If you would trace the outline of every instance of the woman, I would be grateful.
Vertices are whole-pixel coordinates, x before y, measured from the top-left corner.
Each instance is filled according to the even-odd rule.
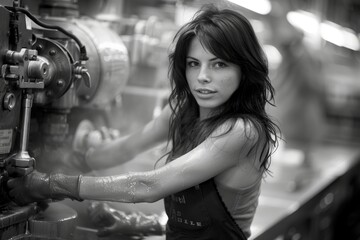
[[[93,168],[106,168],[120,164],[132,158],[137,154],[163,142],[168,139],[170,150],[167,155],[166,164],[154,170],[145,172],[134,172],[123,175],[103,177],[81,176],[68,176],[61,174],[43,174],[36,171],[20,179],[9,180],[10,194],[19,204],[50,198],[60,199],[65,198],[125,202],[129,203],[154,202],[164,198],[168,222],[166,228],[167,239],[247,239],[250,235],[250,226],[257,206],[261,181],[269,165],[270,156],[273,148],[277,143],[277,127],[266,114],[265,106],[273,96],[273,89],[268,77],[267,61],[251,26],[248,20],[239,13],[229,10],[219,10],[213,6],[206,6],[197,13],[192,21],[182,27],[175,37],[175,49],[169,56],[170,62],[169,74],[172,85],[172,91],[168,104],[159,116],[136,133],[97,148],[88,155],[87,162]]]

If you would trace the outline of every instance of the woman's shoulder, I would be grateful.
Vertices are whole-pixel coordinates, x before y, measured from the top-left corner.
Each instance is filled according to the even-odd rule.
[[[237,135],[242,137],[246,137],[248,140],[253,141],[257,141],[259,138],[260,134],[254,123],[250,120],[239,117],[238,118],[234,118],[230,119],[227,120],[223,123],[214,131],[214,135],[219,135],[229,133],[227,134],[233,135]]]
[[[245,120],[240,118],[225,122],[223,125],[224,129],[231,127],[226,137],[226,144],[223,145],[224,147],[223,151],[228,153],[230,152],[235,153],[233,159],[234,163],[233,167],[218,175],[216,179],[223,184],[237,189],[246,187],[252,184],[262,175],[261,164],[261,154],[264,144],[263,146],[264,141],[260,140],[260,134],[252,121]]]

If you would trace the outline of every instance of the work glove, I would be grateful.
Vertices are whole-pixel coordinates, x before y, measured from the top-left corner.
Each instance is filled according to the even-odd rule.
[[[103,237],[113,235],[124,235],[128,236],[139,237],[151,235],[163,235],[165,230],[163,226],[159,223],[159,216],[155,214],[153,215],[146,215],[142,213],[135,213],[127,214],[123,212],[110,207],[107,203],[101,202],[92,202],[89,208],[89,214],[91,219],[93,223],[99,227],[98,233],[96,234],[100,237]]]
[[[65,175],[61,173],[54,173],[48,174],[39,172],[35,170],[27,175],[19,177],[9,179],[7,183],[10,198],[16,203],[21,206],[34,202],[41,202],[45,200],[51,199],[56,200],[61,200],[65,198],[69,198],[75,200],[81,201],[82,200],[79,195],[79,181],[81,176],[71,176]]]

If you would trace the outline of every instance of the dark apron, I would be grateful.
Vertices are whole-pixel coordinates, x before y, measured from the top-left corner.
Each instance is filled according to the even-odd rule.
[[[223,202],[218,192],[213,179],[211,179],[201,184],[169,196],[164,199],[165,209],[168,216],[168,220],[166,232],[166,240],[188,240],[192,239],[201,240],[245,240],[247,239],[242,231],[231,216]]]

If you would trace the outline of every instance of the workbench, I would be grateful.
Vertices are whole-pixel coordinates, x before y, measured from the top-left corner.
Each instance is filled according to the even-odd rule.
[[[304,166],[301,161],[293,159],[301,159],[301,152],[296,149],[286,149],[282,154],[281,160],[274,160],[270,168],[273,176],[266,177],[262,185],[258,208],[251,228],[252,234],[250,239],[257,240],[271,240],[304,239],[325,240],[335,239],[335,234],[341,231],[338,221],[344,221],[347,219],[339,219],[338,217],[345,205],[350,203],[355,194],[359,194],[360,190],[360,147],[332,145],[323,145],[314,149],[310,166]]]

